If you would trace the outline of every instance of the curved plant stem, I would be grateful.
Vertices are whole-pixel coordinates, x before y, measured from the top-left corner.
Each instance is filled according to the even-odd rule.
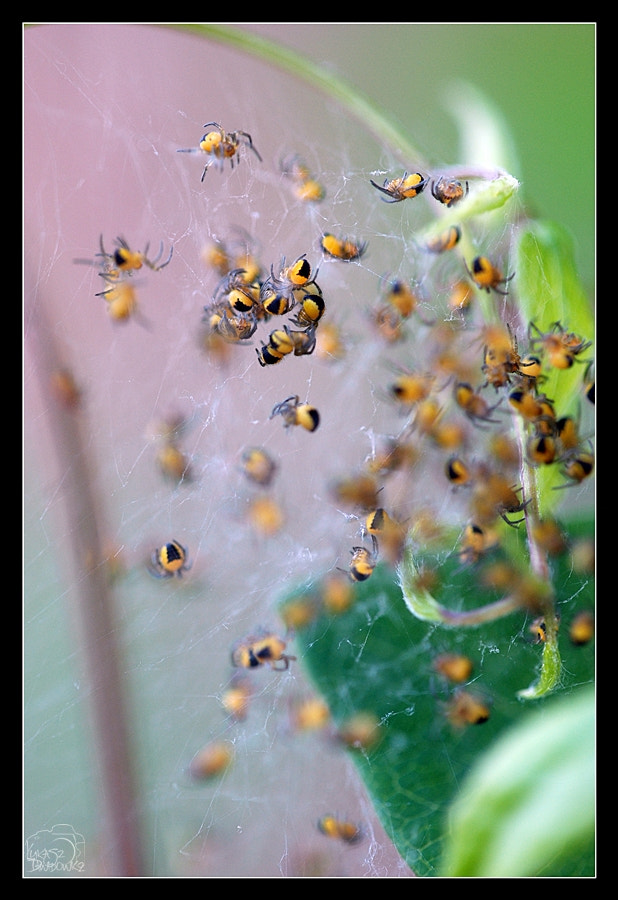
[[[118,631],[108,569],[100,537],[100,514],[93,487],[92,469],[86,451],[87,442],[80,418],[84,414],[52,401],[47,406],[53,446],[63,475],[62,488],[71,540],[67,542],[73,557],[67,562],[71,568],[71,584],[79,586],[69,618],[76,623],[80,655],[83,659],[89,684],[94,747],[102,808],[100,854],[106,877],[139,877],[144,874],[138,823],[138,807],[133,776],[133,763],[116,638]],[[46,323],[44,303],[38,303],[36,313],[26,320],[26,342],[43,396],[48,395],[53,375],[67,369],[53,338],[53,329]]]
[[[451,627],[475,627],[498,619],[522,609],[522,598],[516,595],[509,595],[494,602],[470,610],[458,611],[449,609],[441,604],[425,589],[417,588],[418,571],[413,558],[412,546],[407,545],[397,572],[405,604],[415,618]],[[544,645],[541,666],[538,679],[527,688],[517,693],[521,699],[537,699],[552,691],[560,683],[561,671],[561,659],[557,641],[558,623],[553,605],[549,596],[545,606],[544,619],[546,627],[546,641]]]
[[[417,588],[418,571],[414,561],[412,546],[407,544],[397,571],[399,582],[407,608],[416,618],[453,627],[475,626],[501,618],[511,613],[521,609],[521,599],[514,595],[505,597],[492,603],[466,611],[451,610],[441,604],[426,590]]]

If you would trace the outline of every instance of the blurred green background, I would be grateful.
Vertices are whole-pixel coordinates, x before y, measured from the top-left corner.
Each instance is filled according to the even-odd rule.
[[[287,46],[346,79],[404,127],[432,165],[460,163],[456,123],[445,105],[445,96],[454,83],[462,80],[479,89],[500,112],[513,137],[520,168],[512,173],[522,184],[521,195],[533,215],[557,221],[568,228],[575,238],[578,268],[586,289],[593,295],[595,267],[595,131],[596,23],[475,23],[302,23],[251,23],[240,27]]]

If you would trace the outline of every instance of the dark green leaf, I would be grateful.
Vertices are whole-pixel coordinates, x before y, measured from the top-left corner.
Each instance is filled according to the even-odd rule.
[[[530,619],[522,611],[475,628],[452,628],[422,621],[409,613],[392,570],[379,565],[370,579],[355,586],[356,602],[343,616],[321,614],[296,634],[297,655],[318,690],[328,701],[336,724],[340,727],[352,716],[363,711],[378,717],[380,741],[374,746],[350,750],[383,824],[408,864],[420,876],[436,875],[443,847],[445,813],[467,772],[502,733],[528,709],[540,715],[546,701],[522,702],[517,693],[536,679],[543,645],[531,643]],[[573,572],[568,555],[555,564],[554,582],[561,619],[560,646],[563,664],[562,692],[593,679],[594,658],[592,645],[574,648],[568,641],[568,623],[578,609],[594,607],[594,579]],[[435,658],[446,651],[466,654],[475,667],[466,689],[486,699],[491,715],[485,723],[456,728],[447,720],[446,708],[456,689],[434,671]],[[457,562],[442,559],[440,603],[455,609],[491,601],[493,594],[479,587],[474,569],[456,573]],[[302,594],[319,595],[319,584],[308,591],[300,591],[283,599],[282,607]],[[583,529],[590,535],[590,522]]]

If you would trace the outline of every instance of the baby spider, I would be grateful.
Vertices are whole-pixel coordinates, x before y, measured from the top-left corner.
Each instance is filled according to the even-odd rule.
[[[145,265],[153,271],[159,271],[168,265],[171,260],[173,252],[173,246],[171,246],[169,254],[165,262],[160,263],[164,248],[162,241],[159,252],[155,258],[150,260],[148,256],[149,243],[143,251],[133,251],[123,237],[117,237],[115,241],[116,246],[112,254],[106,251],[103,242],[103,236],[100,235],[100,253],[95,255],[104,259],[107,273],[131,273],[140,269]]]
[[[281,361],[283,357],[293,352],[294,356],[302,356],[312,354],[316,346],[315,325],[300,331],[292,331],[285,325],[282,329],[277,329],[270,333],[268,342],[262,345],[261,349],[256,348],[259,363],[263,367],[275,364]],[[300,422],[296,424],[304,424]]]
[[[482,527],[477,523],[473,522],[467,524],[460,540],[458,554],[460,562],[465,566],[475,564],[490,551],[496,547],[498,543],[498,539],[494,530],[490,528]]]
[[[394,203],[415,197],[422,193],[427,184],[430,179],[424,177],[419,173],[408,174],[408,172],[404,172],[403,176],[391,180],[385,179],[382,187],[372,180],[369,181],[376,189],[387,196],[380,198],[385,202]]]
[[[315,281],[311,286],[310,290],[301,289],[301,290],[294,289],[294,294],[302,294],[298,299],[300,310],[292,320],[294,324],[301,328],[315,327],[318,323],[324,314],[326,307],[321,290]]]
[[[243,131],[236,131],[228,133],[216,122],[208,122],[203,127],[207,129],[213,126],[215,130],[207,131],[203,136],[197,148],[188,148],[180,149],[176,152],[203,153],[210,157],[204,168],[201,178],[202,182],[208,169],[215,162],[222,171],[225,160],[229,158],[231,167],[233,170],[235,159],[239,161],[239,154],[241,145],[248,147],[262,163],[262,158],[253,144],[251,135]]]
[[[431,184],[431,190],[433,197],[441,203],[449,207],[458,202],[468,194],[469,188],[468,182],[465,183],[465,191],[461,182],[457,180],[450,180],[442,175],[437,181],[433,180]]]
[[[508,289],[503,289],[508,283],[514,277],[515,273],[505,277],[500,269],[492,264],[488,258],[483,256],[476,256],[472,262],[471,269],[466,265],[467,271],[473,281],[480,289],[484,290],[488,293],[492,290],[504,296],[508,295]]]
[[[259,258],[259,249],[257,241],[241,226],[232,226],[226,239],[214,237],[212,243],[206,245],[202,251],[201,257],[207,266],[222,277],[228,274],[232,269],[243,269],[243,278],[248,284],[262,279],[262,264]]]
[[[290,661],[295,660],[296,657],[285,654],[286,641],[278,636],[270,633],[260,633],[256,636],[252,636],[237,642],[233,647],[231,657],[233,666],[241,668],[256,668],[260,666],[267,665],[276,671],[283,671],[288,669]]]
[[[318,410],[308,404],[300,404],[298,395],[291,396],[273,408],[270,418],[280,415],[284,418],[284,427],[296,426],[299,425],[312,433],[318,428],[320,422],[320,418]]]
[[[92,266],[98,264],[101,270],[98,274],[110,281],[118,281],[122,275],[132,276],[134,272],[139,271],[144,265],[154,271],[158,271],[166,267],[171,260],[173,253],[173,246],[170,246],[170,251],[167,258],[164,262],[160,262],[165,247],[161,241],[159,253],[154,259],[148,259],[149,243],[143,251],[132,250],[126,240],[122,237],[116,237],[115,242],[115,249],[110,253],[104,248],[103,235],[100,235],[99,247],[101,251],[95,254],[95,258],[103,261],[99,264],[90,259],[73,259],[74,263]]]
[[[137,297],[137,293],[134,283],[129,279],[124,279],[118,276],[102,272],[98,274],[105,280],[107,286],[105,290],[96,293],[95,296],[101,296],[105,299],[110,318],[115,322],[127,322],[133,318],[146,328],[150,327],[147,319],[140,313]]]
[[[463,690],[458,690],[444,706],[444,712],[451,725],[457,728],[463,728],[469,725],[475,725],[487,722],[491,714],[490,705],[485,698]]]
[[[278,291],[274,288],[269,278],[261,285],[260,294],[260,300],[265,317],[278,316],[282,316],[291,310],[295,304],[294,298],[285,292]]]
[[[306,202],[318,202],[325,198],[325,190],[323,186],[311,173],[304,161],[297,154],[286,158],[281,161],[281,170],[283,175],[291,180],[294,184],[294,193],[297,199]]]
[[[549,365],[554,368],[564,370],[572,367],[579,355],[591,346],[593,342],[573,332],[568,332],[559,321],[554,323],[549,331],[544,333],[536,326],[534,322],[530,322],[528,332],[530,346],[534,349],[538,346],[546,355]]]
[[[215,289],[213,296],[213,302],[217,304],[224,300],[234,312],[241,314],[254,314],[261,318],[262,314],[260,299],[260,286],[258,282],[248,283],[244,278],[245,270],[236,267],[223,277]]]
[[[339,840],[347,844],[352,845],[361,841],[364,837],[364,832],[361,826],[353,822],[338,818],[332,815],[325,815],[318,820],[317,825],[319,831],[327,837],[335,840]]]
[[[306,254],[303,254],[287,267],[285,257],[281,259],[279,275],[275,275],[272,265],[270,277],[263,285],[263,292],[271,290],[292,301],[294,297],[294,291],[302,290],[304,294],[310,286],[315,285],[319,293],[316,280],[319,269],[313,273],[310,263],[306,258]]]
[[[367,242],[347,237],[338,237],[331,233],[323,233],[321,240],[321,248],[330,257],[344,261],[351,261],[359,259],[365,252],[367,248]]]
[[[281,361],[283,357],[293,352],[294,348],[294,339],[286,325],[284,328],[275,330],[271,332],[268,342],[262,345],[260,349],[256,348],[259,363],[263,367],[275,364]]]
[[[261,486],[266,487],[270,486],[277,470],[277,463],[266,450],[260,447],[247,447],[242,454],[242,470],[247,478],[252,482]]]
[[[364,581],[371,577],[377,564],[378,558],[378,543],[376,537],[372,533],[372,551],[363,546],[357,546],[352,548],[351,552],[352,556],[349,564],[348,573],[350,580],[356,583]]]
[[[455,385],[454,394],[454,398],[456,403],[463,411],[468,418],[478,427],[482,428],[481,423],[497,423],[500,421],[490,416],[496,408],[501,404],[502,398],[495,404],[490,406],[485,399],[481,396],[480,391],[476,390],[467,382],[459,382]]]
[[[454,248],[459,242],[461,238],[461,228],[457,225],[453,225],[435,237],[428,240],[424,248],[429,252],[438,254]]]
[[[563,462],[562,474],[568,479],[565,483],[554,486],[554,489],[561,489],[569,486],[582,484],[581,483],[592,474],[595,464],[595,456],[591,449],[589,450],[581,449],[583,450],[575,450],[565,456]]]
[[[232,308],[225,309],[215,305],[211,308],[205,307],[206,315],[204,319],[208,326],[210,334],[217,334],[228,343],[233,344],[249,340],[255,332],[258,326],[257,316],[252,312],[248,314],[235,312]]]
[[[153,551],[148,567],[149,572],[153,577],[165,579],[166,578],[181,577],[183,572],[188,571],[191,567],[188,561],[187,550],[176,540],[172,540]]]

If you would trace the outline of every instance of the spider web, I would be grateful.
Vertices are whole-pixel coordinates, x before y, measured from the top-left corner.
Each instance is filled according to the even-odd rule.
[[[232,678],[230,647],[262,628],[283,635],[275,604],[287,586],[349,564],[349,549],[363,541],[361,518],[332,500],[331,483],[358,469],[386,437],[398,434],[406,419],[384,399],[396,368],[420,360],[427,329],[420,320],[410,322],[406,341],[388,347],[371,318],[387,279],[403,277],[417,285],[426,318],[452,319],[447,287],[461,271],[461,259],[429,259],[413,240],[432,198],[388,206],[368,183],[401,173],[403,166],[336,108],[270,69],[195,38],[129,25],[59,25],[29,30],[25,43],[25,473],[25,838],[64,822],[84,836],[87,874],[105,873],[106,853],[97,818],[102,782],[90,709],[95,689],[86,676],[75,618],[86,598],[70,557],[80,523],[67,515],[64,495],[78,448],[56,459],[49,423],[58,402],[27,339],[31,331],[58,348],[58,361],[73,373],[82,396],[73,416],[85,448],[109,572],[113,574],[114,637],[119,647],[144,833],[146,875],[158,876],[265,877],[410,875],[374,815],[350,761],[324,732],[300,733],[293,723],[294,703],[312,694],[298,660],[282,673],[265,668],[252,674],[248,718],[237,722],[221,705]],[[224,356],[204,350],[203,312],[220,280],[203,258],[206,248],[240,229],[249,236],[266,271],[305,253],[325,295],[327,320],[339,327],[346,347],[343,360],[298,356],[261,369],[254,353],[276,323],[262,323],[248,345],[226,345]],[[96,260],[101,234],[107,251],[120,235],[135,249],[174,251],[169,265],[157,273],[145,268],[133,276],[140,314],[124,324],[110,319],[97,265],[76,265],[75,259]],[[199,144],[205,121],[250,134],[263,163],[243,145],[237,166],[211,167],[200,183],[205,158],[175,151]],[[457,516],[457,499],[431,488],[419,472],[395,486],[389,499],[405,516],[427,504],[440,516]],[[309,205],[297,201],[279,163],[296,152],[325,187],[325,200]],[[213,779],[198,783],[188,775],[189,763],[202,746],[223,739],[234,747],[233,765]],[[192,568],[180,579],[153,580],[146,569],[153,549],[172,539],[186,547]],[[182,421],[177,440],[191,467],[179,484],[165,479],[156,463],[163,428]],[[321,411],[321,425],[314,435],[269,417],[274,405],[295,394]],[[267,491],[249,483],[241,470],[241,455],[248,446],[264,447],[277,461],[277,475]],[[315,822],[329,812],[363,824],[365,839],[356,846],[336,845],[318,832]],[[323,257],[318,240],[325,230],[368,242],[362,259],[348,264]],[[251,499],[265,492],[280,505],[285,525],[271,537],[250,524]],[[443,456],[436,451],[428,466],[443,466]]]
[[[114,568],[115,623],[137,766],[148,875],[238,876],[399,874],[407,872],[377,822],[347,759],[322,735],[293,733],[290,704],[312,692],[294,663],[287,673],[256,672],[247,721],[235,723],[220,703],[231,678],[230,646],[261,627],[283,633],[273,604],[286,582],[343,564],[356,529],[328,500],[326,481],[361,461],[371,449],[366,427],[374,387],[363,383],[374,361],[360,355],[335,404],[331,392],[343,377],[340,368],[306,357],[262,371],[253,350],[269,333],[263,326],[248,346],[236,346],[225,363],[203,351],[201,317],[219,279],[202,260],[205,247],[241,226],[254,240],[266,267],[307,253],[327,296],[328,316],[344,325],[343,309],[368,304],[359,293],[359,276],[373,272],[357,265],[342,272],[321,261],[317,240],[325,228],[354,226],[353,193],[366,177],[347,156],[345,132],[335,110],[299,103],[298,85],[285,91],[275,73],[255,68],[228,53],[192,38],[173,37],[182,52],[164,73],[151,64],[171,39],[152,28],[68,25],[37,28],[26,37],[26,330],[46,328],[81,390],[79,416],[109,559]],[[93,810],[99,808],[96,739],[88,711],[92,693],[76,641],[73,603],[84,602],[69,565],[76,526],[64,513],[63,494],[73,459],[54,459],[45,419],[56,398],[37,384],[34,359],[26,357],[26,505],[25,838],[64,822],[85,836],[86,871],[104,871],[105,855]],[[123,324],[109,319],[97,266],[75,265],[74,259],[95,259],[101,234],[107,251],[120,234],[136,249],[174,246],[171,265],[157,273],[144,269],[133,277],[141,316]],[[286,524],[274,538],[256,533],[247,520],[248,502],[259,492],[240,471],[241,452],[248,446],[264,446],[279,462],[272,493],[283,509]],[[251,134],[265,164],[244,149],[235,169],[211,169],[201,184],[202,158],[175,152],[198,141],[209,119]],[[296,205],[277,165],[286,152],[300,152],[323,181],[330,198],[324,209]],[[179,417],[185,422],[179,442],[190,463],[191,477],[176,486],[163,478],[156,465],[159,425]],[[197,785],[187,774],[191,759],[202,746],[221,737],[233,743],[235,763],[219,778]],[[173,538],[186,546],[193,567],[183,580],[154,581],[145,570],[152,549]],[[293,393],[326,410],[315,436],[268,418],[272,407]],[[362,822],[368,837],[357,847],[339,847],[317,832],[316,821],[331,811]],[[341,146],[318,149],[312,134],[323,133],[341,133]],[[353,438],[329,460],[320,448],[340,435]],[[136,55],[135,40],[144,41],[144,54]]]

